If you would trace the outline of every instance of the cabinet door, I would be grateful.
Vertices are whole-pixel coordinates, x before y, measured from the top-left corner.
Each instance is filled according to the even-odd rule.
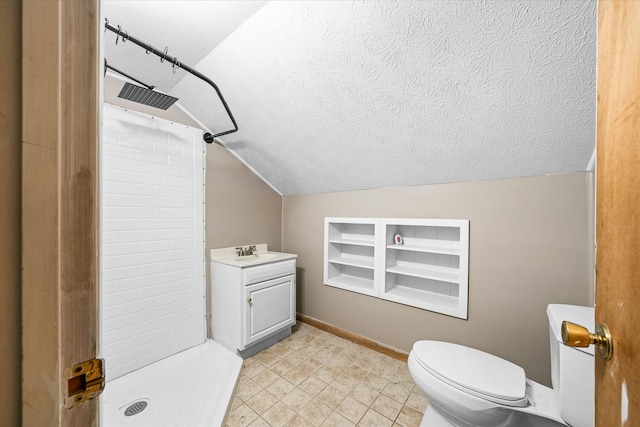
[[[245,287],[245,320],[243,342],[244,347],[259,340],[279,331],[284,328],[295,324],[295,275],[289,275],[283,277],[250,285]]]

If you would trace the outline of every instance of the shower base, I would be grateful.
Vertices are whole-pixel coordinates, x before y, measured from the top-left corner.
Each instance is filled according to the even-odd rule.
[[[222,426],[242,369],[242,359],[212,340],[208,340],[202,344],[179,353],[108,382],[101,397],[101,414],[103,427],[125,427],[129,426],[144,427],[176,426],[211,427]],[[146,402],[144,409],[131,416],[125,416],[125,410],[138,402]]]

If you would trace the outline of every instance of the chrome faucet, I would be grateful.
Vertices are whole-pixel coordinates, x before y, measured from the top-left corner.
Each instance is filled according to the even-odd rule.
[[[242,256],[253,255],[257,250],[255,245],[251,245],[246,248],[242,247],[236,247],[235,249],[238,256]]]

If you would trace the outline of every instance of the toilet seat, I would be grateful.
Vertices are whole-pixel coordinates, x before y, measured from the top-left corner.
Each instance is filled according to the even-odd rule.
[[[461,391],[498,404],[514,407],[523,407],[527,405],[526,390],[526,376],[524,370],[519,366],[493,355],[468,347],[446,342],[424,340],[416,342],[413,347],[413,352],[415,359],[421,367],[440,380]]]

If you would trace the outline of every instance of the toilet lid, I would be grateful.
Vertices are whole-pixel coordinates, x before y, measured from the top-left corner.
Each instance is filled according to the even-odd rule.
[[[509,406],[525,406],[527,402],[526,395],[526,376],[524,370],[517,365],[493,355],[471,348],[451,343],[435,341],[417,341],[413,347],[413,352],[417,361],[421,366],[439,379],[460,390],[484,399],[497,403]]]

